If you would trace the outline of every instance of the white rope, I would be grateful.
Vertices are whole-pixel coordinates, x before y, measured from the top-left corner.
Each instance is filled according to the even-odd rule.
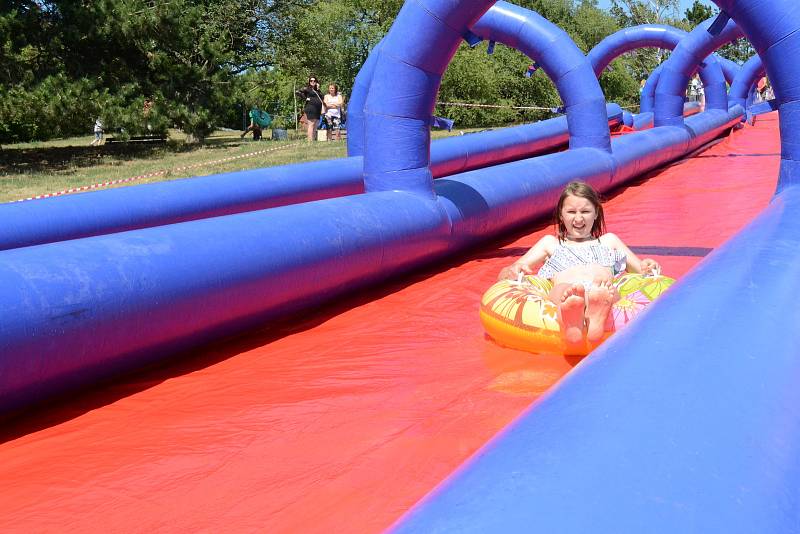
[[[297,142],[257,151],[194,164],[181,166],[170,169],[156,171],[132,177],[108,181],[70,188],[56,192],[43,194],[16,200],[12,202],[23,202],[59,196],[101,188],[158,176],[166,176],[167,174],[176,173],[209,165],[224,163],[255,156],[275,151],[297,146],[302,143]]]
[[[448,106],[462,107],[485,108],[507,109],[524,110],[538,110],[553,111],[553,107],[523,106],[489,105],[491,104],[480,104],[457,102],[437,102],[437,105]]]
[[[523,110],[538,110],[553,111],[560,108],[554,107],[524,106],[512,106],[500,105],[482,104],[458,102],[437,102],[437,105],[446,106],[482,108],[506,109]],[[638,109],[639,105],[632,105],[630,106],[619,106],[623,109]]]

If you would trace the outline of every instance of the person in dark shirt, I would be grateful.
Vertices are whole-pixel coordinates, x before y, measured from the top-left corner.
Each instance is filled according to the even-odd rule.
[[[320,85],[315,76],[310,76],[306,87],[296,92],[297,95],[305,100],[304,108],[304,112],[306,119],[306,124],[307,138],[308,142],[315,141],[318,124],[323,111],[323,98],[320,92]]]

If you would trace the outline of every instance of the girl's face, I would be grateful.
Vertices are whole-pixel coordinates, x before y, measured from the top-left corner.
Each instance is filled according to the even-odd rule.
[[[568,195],[564,200],[560,214],[561,221],[566,229],[566,237],[573,240],[581,240],[590,238],[595,221],[598,215],[597,210],[590,200],[585,198],[572,195]]]
[[[328,91],[330,95],[334,95],[336,94],[336,90],[335,85],[329,85],[328,87]]]

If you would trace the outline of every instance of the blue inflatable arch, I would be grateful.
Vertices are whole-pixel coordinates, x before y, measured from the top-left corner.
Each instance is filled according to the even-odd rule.
[[[685,88],[696,68],[709,54],[725,44],[742,36],[741,29],[730,19],[721,30],[712,30],[715,34],[710,33],[710,28],[717,19],[713,18],[700,24],[682,40],[662,66],[656,90],[654,120],[656,126],[667,125],[683,125],[683,107]],[[724,80],[718,80],[711,86],[706,85],[705,90],[707,101],[706,107],[713,109],[728,109],[727,88]],[[724,101],[715,99],[720,94],[724,95]]]
[[[519,50],[533,60],[538,62],[554,83],[564,104],[568,128],[563,139],[568,139],[571,147],[589,146],[610,150],[608,123],[613,111],[607,109],[602,92],[597,84],[593,84],[587,74],[587,68],[584,56],[564,31],[532,11],[501,1],[494,5],[470,30],[467,36],[474,47],[480,40],[494,41]],[[349,116],[355,111],[358,118],[355,123],[348,119],[348,140],[353,140],[348,146],[349,155],[362,154],[365,134],[363,106],[374,76],[374,67],[381,49],[379,45],[373,52],[357,77],[349,107]],[[489,136],[458,141],[458,146],[465,145],[469,141],[477,141],[463,152],[466,169],[476,167],[468,160],[477,160],[487,163],[480,153],[482,147],[496,148],[502,144],[509,148],[522,148],[531,146],[529,140],[521,138],[520,133],[539,126],[532,125],[505,129]],[[488,145],[486,137],[497,137],[497,144],[489,140]],[[453,162],[457,158],[446,158]]]
[[[463,37],[466,29],[473,25],[493,3],[487,0],[465,3],[458,9],[436,2],[421,0],[409,0],[402,6],[397,19],[408,22],[393,25],[376,56],[376,62],[365,106],[365,191],[402,190],[433,198],[433,182],[429,167],[429,125],[442,75]],[[397,157],[386,158],[386,154],[397,154]]]
[[[657,66],[650,74],[647,79],[644,87],[640,96],[640,112],[645,112],[652,113],[654,109],[655,97],[655,92],[661,72],[662,65]]]
[[[613,59],[624,53],[638,48],[651,47],[673,50],[688,33],[670,26],[653,24],[646,24],[623,29],[605,38],[587,54],[595,73],[598,77]],[[706,108],[727,110],[727,101],[725,80],[728,74],[733,74],[733,62],[723,61],[714,55],[709,55],[700,69],[700,76],[704,86],[708,87]],[[655,93],[661,66],[658,66],[648,78],[640,94],[640,115],[631,123],[637,130],[653,124],[652,112],[654,107]],[[725,65],[725,70],[720,65]]]
[[[654,108],[655,97],[655,93],[661,71],[661,64],[653,70],[653,71],[647,79],[641,95],[640,104],[640,112],[652,112]],[[734,62],[720,56],[716,56],[722,68],[725,79],[728,84],[732,84],[739,72],[740,66]],[[701,80],[702,78],[702,69],[701,71]]]
[[[564,31],[532,11],[500,1],[477,21],[469,26],[470,33],[481,39],[496,41],[519,50],[538,62],[554,82],[565,105],[569,127],[571,148],[591,147],[610,150],[610,140],[602,92],[592,76],[588,76],[585,58]],[[396,61],[385,43],[370,56],[377,62],[385,56],[386,69],[398,64],[401,72],[411,68],[414,74],[395,79],[382,76],[374,63],[359,75],[358,90],[368,89],[369,95],[384,95],[367,97],[364,114],[370,119],[356,123],[352,148],[358,150],[364,135],[371,140],[378,160],[385,162],[385,154],[394,153],[396,136],[414,144],[408,155],[416,154],[416,164],[426,161],[427,147],[421,147],[429,142],[428,127],[438,86],[445,68],[456,49],[448,43],[449,54],[443,68],[440,59],[433,64],[427,41],[419,38],[408,38],[403,30],[385,37],[383,44],[392,38],[403,43],[397,45],[401,54]],[[436,23],[433,13],[411,1],[404,5],[412,17],[424,28]],[[405,110],[383,101],[395,98],[405,103],[410,100],[405,93],[415,95],[415,107]],[[366,164],[365,169],[365,188],[370,191],[372,179],[381,182]],[[381,127],[384,134],[376,136],[370,133],[370,126]],[[416,174],[427,177],[428,171],[417,166]],[[415,108],[420,100],[428,104],[424,109]],[[398,167],[406,167],[412,163],[397,161]],[[437,73],[435,77],[428,72],[434,65]],[[462,30],[458,38],[467,37],[467,30]],[[362,123],[366,127],[363,135],[359,129]],[[356,98],[357,104],[363,100],[360,93]],[[420,137],[420,126],[424,131]]]
[[[601,89],[584,55],[564,31],[535,12],[508,3],[501,0],[489,9],[470,29],[482,39],[499,42],[519,50],[537,62],[554,83],[564,104],[570,133],[570,148],[594,148],[610,151],[610,135],[605,115],[605,100]]]
[[[689,33],[667,25],[647,24],[622,29],[599,42],[587,55],[598,78],[612,60],[629,51],[641,48],[652,47],[673,50]],[[724,94],[726,90],[724,82],[720,86],[719,79],[726,79],[722,63],[713,53],[705,59],[699,71],[703,85],[709,87],[712,92],[721,90],[723,94],[719,95],[709,94],[709,100],[714,103],[708,107],[721,109],[719,102],[726,101]],[[732,69],[727,65],[728,71]]]

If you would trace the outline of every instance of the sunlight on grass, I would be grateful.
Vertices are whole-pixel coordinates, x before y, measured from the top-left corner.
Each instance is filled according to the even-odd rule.
[[[289,141],[270,141],[270,132],[266,130],[264,140],[254,142],[251,137],[240,139],[240,131],[219,131],[208,137],[204,145],[188,145],[180,132],[171,130],[169,141],[164,144],[113,143],[95,147],[89,146],[92,136],[87,136],[43,142],[5,145],[0,153],[0,202],[8,202],[113,181],[136,178],[132,181],[103,187],[121,187],[174,179],[223,173],[310,161],[346,157],[346,141],[317,142],[309,144],[297,132],[291,131],[292,137]],[[434,131],[432,137],[437,138],[460,133]]]

